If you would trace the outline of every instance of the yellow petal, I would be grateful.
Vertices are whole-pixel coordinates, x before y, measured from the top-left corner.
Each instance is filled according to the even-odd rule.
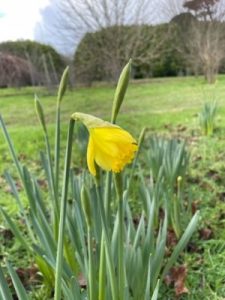
[[[94,158],[96,162],[102,169],[107,170],[111,170],[114,172],[119,172],[123,169],[125,165],[131,162],[137,149],[136,141],[134,139],[129,133],[122,129],[118,127],[109,127],[102,128],[93,128],[89,131],[92,138],[94,146],[95,152],[95,158]]]
[[[87,152],[87,162],[88,168],[91,174],[95,176],[96,175],[96,171],[94,159],[95,155],[94,148],[94,146],[93,140],[90,134],[89,140]]]
[[[89,170],[92,175],[96,175],[95,161],[102,169],[109,171],[120,172],[124,168],[126,164],[130,163],[134,156],[137,149],[137,145],[136,141],[129,133],[118,126],[102,120],[91,115],[86,114],[77,112],[72,115],[73,119],[81,121],[87,128],[89,132],[89,141],[87,153],[87,162]]]
[[[98,150],[96,153],[95,160],[96,162],[103,170],[110,171],[112,170],[112,166],[115,159],[111,156],[110,155],[105,153]]]

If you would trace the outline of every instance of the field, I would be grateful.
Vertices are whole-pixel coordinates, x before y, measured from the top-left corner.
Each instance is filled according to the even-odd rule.
[[[179,264],[185,265],[187,272],[185,284],[189,292],[182,295],[180,299],[194,300],[201,299],[225,299],[225,228],[225,167],[224,163],[225,151],[225,76],[220,76],[214,85],[207,85],[202,78],[176,78],[154,79],[147,81],[135,81],[130,83],[117,123],[131,132],[136,138],[143,127],[147,127],[146,139],[153,135],[160,135],[185,140],[190,154],[190,167],[188,171],[187,192],[192,197],[194,209],[200,209],[201,219],[197,231],[187,249],[179,260]],[[45,146],[34,106],[34,93],[38,96],[44,108],[52,144],[54,136],[54,129],[56,94],[43,89],[25,88],[23,89],[6,89],[0,90],[0,112],[6,124],[13,141],[21,162],[29,165],[41,178],[42,174],[39,165],[39,150]],[[62,130],[65,141],[67,126],[71,113],[78,111],[92,114],[109,121],[115,87],[101,84],[88,88],[81,87],[67,92],[62,102]],[[4,169],[15,172],[2,134],[0,132],[0,205],[8,211],[11,215],[16,217],[16,207],[3,177]],[[209,102],[217,100],[218,110],[215,133],[210,137],[204,137],[199,127],[198,116],[205,102]],[[19,245],[12,239],[8,243],[0,232],[0,255],[9,257],[14,255],[13,260],[17,267],[27,266],[27,257],[22,258],[16,255]],[[168,288],[163,287],[160,294],[162,300],[175,299],[173,285]],[[75,155],[74,165],[79,167],[79,161]]]

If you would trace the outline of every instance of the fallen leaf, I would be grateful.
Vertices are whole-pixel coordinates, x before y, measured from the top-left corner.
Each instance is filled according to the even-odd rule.
[[[175,232],[174,233],[173,229],[169,229],[167,233],[167,247],[169,248],[173,248],[177,243],[177,238]]]
[[[212,230],[208,227],[209,228],[205,227],[207,228],[203,228],[199,230],[199,233],[200,239],[204,240],[208,240],[212,238],[213,234]]]
[[[169,285],[173,283],[175,291],[176,296],[180,296],[181,295],[186,294],[189,292],[186,286],[185,285],[185,281],[187,274],[187,269],[186,265],[179,265],[181,266],[171,268],[169,274],[166,276],[165,281],[167,285]]]
[[[78,276],[78,282],[81,288],[87,288],[87,282],[85,278],[81,272]]]

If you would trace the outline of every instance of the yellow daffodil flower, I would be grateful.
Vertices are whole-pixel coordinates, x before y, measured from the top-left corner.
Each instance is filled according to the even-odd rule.
[[[95,163],[103,169],[107,171],[120,172],[124,168],[126,164],[130,163],[134,157],[136,151],[138,147],[136,141],[129,133],[118,126],[102,120],[87,114],[79,113],[74,113],[72,116],[73,119],[81,121],[87,128],[89,132],[89,140],[87,152],[87,162],[90,173],[95,176],[96,172]]]

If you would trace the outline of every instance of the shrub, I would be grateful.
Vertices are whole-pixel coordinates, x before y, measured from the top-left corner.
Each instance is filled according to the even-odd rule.
[[[132,58],[133,62],[133,78],[144,78],[152,76],[167,76],[176,75],[183,67],[183,62],[174,47],[174,41],[175,37],[173,29],[173,25],[167,24],[152,26],[147,25],[119,26],[108,27],[93,33],[87,33],[83,38],[78,46],[74,55],[74,63],[77,81],[90,84],[94,81],[111,80],[117,79],[121,68],[126,62],[128,58]],[[138,40],[136,44],[134,41],[136,36]]]
[[[32,41],[27,40],[23,41],[12,41],[0,43],[0,52],[7,54],[13,55],[25,60],[35,68],[36,72],[33,72],[33,67],[30,73],[31,83],[36,85],[39,84],[54,84],[58,83],[59,79],[58,78],[62,71],[65,66],[65,64],[61,56],[50,46],[39,43]]]
[[[29,62],[19,57],[7,54],[4,54],[0,52],[0,87],[10,87],[14,86],[18,87],[21,86],[30,85],[31,83],[31,78],[29,70],[32,69],[32,73],[36,73],[35,69],[32,64],[30,66]]]
[[[205,103],[203,107],[201,112],[199,114],[199,121],[200,127],[204,135],[209,136],[210,136],[213,134],[215,127],[215,120],[217,112],[217,105],[216,101],[211,102]]]

